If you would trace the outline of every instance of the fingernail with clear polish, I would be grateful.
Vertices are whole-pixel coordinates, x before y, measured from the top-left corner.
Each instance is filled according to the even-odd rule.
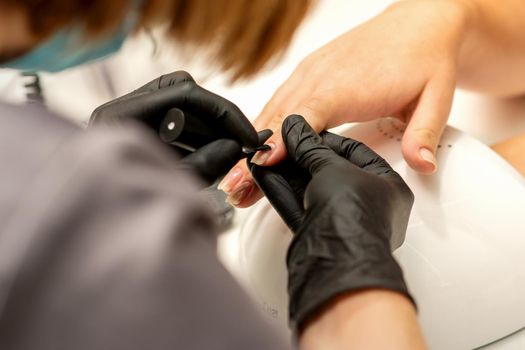
[[[435,171],[437,167],[437,163],[436,159],[434,155],[429,149],[425,148],[421,148],[419,151],[419,153],[422,159],[429,163],[431,163],[433,167],[433,171]]]
[[[230,193],[237,183],[238,183],[242,180],[243,174],[242,170],[240,168],[236,167],[230,171],[223,179],[219,184],[217,188],[228,194]]]
[[[259,151],[255,154],[251,160],[251,164],[252,163],[259,165],[264,165],[264,163],[268,160],[272,153],[275,147],[275,144],[271,143],[266,144],[271,147],[271,149],[267,151]]]
[[[239,205],[244,199],[252,190],[253,186],[251,182],[245,182],[239,186],[236,190],[227,197],[226,201],[232,205],[235,206]]]

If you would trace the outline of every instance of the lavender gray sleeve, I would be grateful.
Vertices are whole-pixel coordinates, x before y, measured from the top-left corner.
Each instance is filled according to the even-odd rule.
[[[213,218],[197,194],[196,180],[177,168],[176,156],[141,130],[111,130],[101,129],[85,132],[42,111],[0,105],[0,163],[10,169],[0,172],[0,348],[7,350],[37,349],[41,350],[88,349],[106,350],[165,349],[203,350],[216,349],[289,349],[288,342],[280,338],[259,314],[249,299],[217,259]]]

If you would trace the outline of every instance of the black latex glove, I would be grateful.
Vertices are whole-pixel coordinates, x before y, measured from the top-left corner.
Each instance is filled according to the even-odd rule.
[[[186,166],[191,170],[196,171],[201,178],[210,185],[222,176],[226,174],[239,160],[247,156],[242,147],[238,142],[231,139],[219,139],[199,148],[194,152],[183,158],[179,165]],[[262,145],[274,133],[270,130],[266,129],[258,132],[258,144]],[[254,151],[251,155],[255,154]]]
[[[295,234],[287,255],[287,264],[289,272],[290,318],[293,327],[299,327],[326,303],[339,294],[366,288],[380,288],[393,290],[410,297],[399,266],[390,252],[403,242],[414,196],[403,180],[389,165],[386,161],[360,142],[325,132],[320,136],[312,130],[302,116],[292,115],[283,122],[282,133],[290,158],[278,167],[260,167],[252,164],[251,169],[255,179],[272,204]]]
[[[250,122],[235,104],[197,85],[191,75],[183,71],[178,71],[160,77],[132,92],[98,107],[93,113],[90,120],[90,125],[107,124],[118,125],[131,121],[139,121],[146,125],[157,134],[161,123],[169,110],[175,108],[180,109],[186,117],[197,118],[196,122],[210,128],[209,143],[204,145],[195,138],[195,144],[188,144],[197,150],[193,153],[188,152],[181,149],[176,149],[185,157],[182,165],[189,164],[206,182],[211,183],[224,174],[243,157],[242,147],[255,148],[260,145],[258,135]]]

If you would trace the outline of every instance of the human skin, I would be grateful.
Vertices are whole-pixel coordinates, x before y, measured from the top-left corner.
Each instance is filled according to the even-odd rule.
[[[525,92],[525,41],[523,37],[525,30],[525,3],[521,0],[492,1],[488,0],[408,0],[395,3],[377,16],[330,42],[304,59],[289,78],[277,90],[255,122],[257,129],[271,128],[275,134],[267,142],[273,149],[264,153],[260,152],[251,160],[260,165],[272,166],[285,158],[286,152],[279,131],[282,120],[290,114],[302,114],[317,131],[352,121],[365,121],[382,117],[395,116],[408,123],[402,141],[402,151],[405,159],[411,167],[423,174],[432,174],[438,166],[434,153],[448,118],[456,85],[469,89],[497,96],[516,96]],[[243,162],[239,162],[219,186],[227,193],[230,202],[239,207],[249,207],[262,196]]]
[[[326,308],[329,312],[321,312],[308,324],[302,333],[299,344],[302,350],[323,350],[356,349],[380,350],[384,349],[397,350],[414,350],[427,349],[418,325],[416,312],[411,302],[404,296],[392,291],[376,289],[371,289],[342,295],[331,302]]]
[[[525,134],[523,134],[504,141],[499,143],[492,146],[492,149],[495,151],[512,165],[525,177]]]

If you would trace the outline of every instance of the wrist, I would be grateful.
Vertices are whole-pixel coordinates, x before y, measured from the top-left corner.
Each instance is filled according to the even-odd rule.
[[[456,24],[466,26],[470,25],[477,15],[479,11],[479,1],[475,0],[399,0],[387,7],[387,11],[392,8],[403,7],[407,6],[432,8],[434,10],[439,9],[438,13],[456,22]]]
[[[418,349],[424,347],[422,338],[418,328],[415,308],[408,298],[401,294],[393,291],[380,289],[365,289],[358,291],[344,294],[335,298],[307,323],[299,339],[301,349],[305,350],[312,349],[342,349],[361,348]]]
[[[446,42],[445,47],[448,48],[456,60],[460,60],[464,55],[466,44],[470,39],[478,22],[479,14],[479,3],[475,0],[401,0],[390,5],[385,11],[386,14],[390,11],[403,11],[408,16],[422,16],[426,15],[438,19],[433,22],[439,34],[440,39]]]

